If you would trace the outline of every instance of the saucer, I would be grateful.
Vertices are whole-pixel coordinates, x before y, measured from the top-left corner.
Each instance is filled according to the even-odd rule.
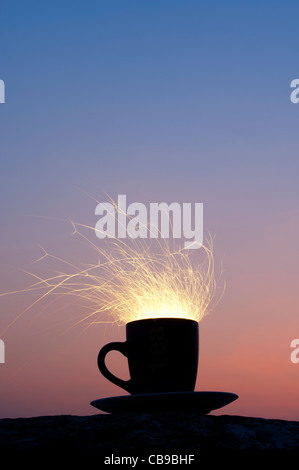
[[[197,391],[193,392],[173,392],[155,393],[121,396],[112,397],[95,400],[89,403],[97,409],[110,413],[143,412],[171,411],[169,410],[182,411],[192,411],[204,415],[212,411],[227,405],[239,397],[234,393],[211,391]]]

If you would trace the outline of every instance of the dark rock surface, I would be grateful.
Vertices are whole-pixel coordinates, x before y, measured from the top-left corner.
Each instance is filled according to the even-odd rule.
[[[58,451],[71,455],[80,452],[86,455],[91,455],[95,450],[100,459],[106,456],[135,455],[148,455],[159,452],[173,454],[194,454],[200,457],[207,453],[211,456],[220,455],[222,451],[253,451],[263,450],[272,455],[274,451],[299,451],[299,422],[225,415],[221,416],[206,415],[202,416],[195,413],[175,412],[163,412],[152,414],[136,414],[132,413],[111,415],[101,414],[90,416],[45,416],[30,418],[6,419],[0,420],[0,454],[6,451],[13,455],[18,451],[42,451],[49,456]],[[299,463],[293,455],[294,463]]]

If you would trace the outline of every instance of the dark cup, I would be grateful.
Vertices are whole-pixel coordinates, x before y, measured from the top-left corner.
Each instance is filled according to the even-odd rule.
[[[102,374],[113,383],[123,388],[131,394],[190,391],[194,390],[197,374],[199,341],[198,322],[189,319],[159,318],[132,321],[126,325],[126,342],[113,342],[106,345],[100,350],[98,357],[98,366]],[[107,353],[112,350],[117,350],[127,357],[130,375],[130,379],[126,381],[116,377],[106,368],[105,359]]]

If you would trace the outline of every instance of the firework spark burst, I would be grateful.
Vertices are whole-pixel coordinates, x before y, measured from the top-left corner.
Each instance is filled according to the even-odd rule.
[[[209,311],[216,292],[216,285],[214,268],[213,241],[210,236],[208,243],[197,250],[190,250],[176,247],[174,241],[169,239],[159,239],[149,242],[139,238],[126,242],[120,239],[110,239],[99,246],[88,236],[83,233],[85,229],[94,230],[91,226],[73,223],[74,234],[84,240],[93,251],[93,255],[96,262],[83,268],[49,253],[43,249],[43,254],[37,261],[53,260],[64,267],[48,278],[34,273],[27,273],[34,277],[34,283],[22,291],[17,292],[36,293],[36,300],[25,310],[27,311],[39,302],[53,296],[70,296],[79,298],[83,303],[84,314],[77,324],[82,322],[86,324],[109,323],[125,324],[134,320],[153,318],[187,318],[200,322]]]

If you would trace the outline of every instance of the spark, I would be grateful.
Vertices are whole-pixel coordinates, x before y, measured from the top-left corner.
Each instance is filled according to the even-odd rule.
[[[47,277],[33,273],[29,273],[35,280],[29,287],[17,292],[32,292],[37,294],[35,301],[24,311],[27,311],[39,302],[54,295],[63,296],[74,296],[84,303],[85,312],[76,324],[84,322],[88,324],[109,323],[125,324],[134,320],[153,318],[187,318],[199,322],[209,312],[216,293],[216,286],[212,237],[200,249],[192,250],[177,247],[172,239],[161,239],[149,242],[142,239],[131,239],[129,243],[117,238],[96,244],[91,238],[84,233],[86,229],[94,231],[94,227],[71,222],[74,230],[74,235],[79,236],[93,251],[95,263],[82,267],[49,253],[42,247],[42,253],[37,262],[45,262],[50,258],[63,266],[51,276]],[[19,318],[20,314],[6,329]]]

